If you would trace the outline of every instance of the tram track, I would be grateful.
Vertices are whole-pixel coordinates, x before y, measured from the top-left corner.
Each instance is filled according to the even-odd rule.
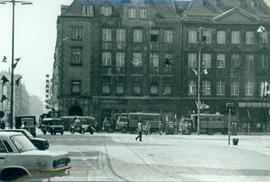
[[[124,145],[140,160],[140,162],[141,160],[144,165],[145,166],[153,172],[157,174],[158,175],[159,175],[171,178],[172,179],[166,180],[169,181],[177,181],[181,180],[176,177],[171,175],[169,175],[167,174],[163,172],[163,171],[156,167],[154,167],[148,163],[136,152],[128,145]]]
[[[131,182],[131,181],[120,175],[115,171],[112,165],[111,159],[110,158],[108,149],[107,145],[104,141],[103,139],[102,141],[102,145],[104,149],[104,150],[103,154],[100,155],[104,155],[102,156],[106,158],[104,159],[103,157],[103,164],[105,164],[106,168],[108,171],[109,175],[113,175],[113,176],[118,179],[113,179],[113,181],[120,181]]]

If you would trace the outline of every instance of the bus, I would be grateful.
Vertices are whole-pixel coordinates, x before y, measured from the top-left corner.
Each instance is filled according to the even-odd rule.
[[[160,123],[162,122],[161,114],[157,113],[151,113],[138,112],[134,113],[128,113],[128,114],[123,116],[121,115],[119,116],[117,121],[116,124],[116,130],[118,130],[122,132],[122,133],[126,133],[128,130],[130,133],[134,133],[137,129],[138,121],[142,121],[143,128],[145,128],[146,125],[150,127],[149,130],[150,133],[159,131],[160,127]]]
[[[223,114],[215,113],[217,114],[206,114],[202,113],[201,115],[200,113],[200,133],[213,134],[219,132],[223,133],[221,134],[226,134],[228,131],[228,124]],[[198,127],[198,121],[197,123],[198,114],[191,114],[192,125],[192,129],[195,133],[197,131]]]

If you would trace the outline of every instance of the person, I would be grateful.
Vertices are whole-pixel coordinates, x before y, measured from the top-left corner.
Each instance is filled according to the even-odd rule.
[[[137,140],[138,138],[141,143],[142,141],[142,129],[143,131],[142,125],[142,121],[139,121],[138,124],[138,136],[135,138],[137,142]]]
[[[5,129],[5,122],[2,118],[1,121],[1,129]]]

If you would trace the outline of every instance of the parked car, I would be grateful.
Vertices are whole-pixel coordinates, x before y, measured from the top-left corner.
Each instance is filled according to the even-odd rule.
[[[70,167],[69,164],[71,160],[69,154],[66,152],[55,153],[48,150],[42,151],[37,149],[26,136],[21,133],[15,132],[0,132],[0,181],[11,181],[15,180],[19,181],[26,180],[39,180],[53,177],[57,176],[61,176],[69,174]]]
[[[58,133],[60,133],[62,136],[64,133],[64,127],[63,120],[60,118],[44,118],[41,122],[40,128],[45,136],[48,131],[51,135],[54,135]]]
[[[24,129],[6,129],[4,130],[0,130],[0,132],[17,132],[22,133],[34,144],[37,149],[42,150],[47,150],[49,148],[49,144],[48,140],[43,138],[33,137],[31,133],[28,130]]]
[[[18,129],[25,129],[29,131],[35,138],[36,134],[36,120],[35,116],[16,116],[15,119],[15,128]]]

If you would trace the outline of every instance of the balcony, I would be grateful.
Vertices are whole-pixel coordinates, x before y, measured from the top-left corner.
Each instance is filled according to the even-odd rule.
[[[155,51],[159,51],[160,49],[160,44],[159,43],[151,42],[150,45],[150,50]]]
[[[116,42],[116,48],[119,50],[124,50],[126,47],[126,43],[124,42]]]
[[[102,49],[105,50],[111,50],[112,48],[112,43],[110,42],[102,42]]]
[[[112,74],[112,70],[110,66],[103,66],[101,70],[101,74],[106,75],[111,75]]]

